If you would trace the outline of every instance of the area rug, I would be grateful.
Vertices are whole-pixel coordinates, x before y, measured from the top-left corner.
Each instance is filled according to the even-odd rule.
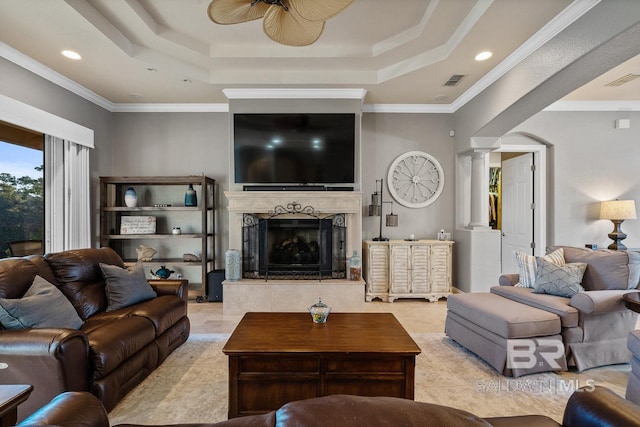
[[[471,412],[482,417],[533,414],[545,414],[561,422],[565,404],[570,395],[579,387],[597,385],[608,387],[623,396],[630,370],[630,365],[616,365],[592,369],[580,373],[574,372],[534,374],[514,379],[507,378],[498,374],[483,361],[441,333],[411,335],[423,352],[416,359],[415,400],[454,407]],[[167,360],[144,381],[124,398],[109,415],[112,425],[123,423],[141,424],[212,423],[227,419],[227,359],[221,350],[229,336],[225,334],[192,334],[187,342],[169,356]]]

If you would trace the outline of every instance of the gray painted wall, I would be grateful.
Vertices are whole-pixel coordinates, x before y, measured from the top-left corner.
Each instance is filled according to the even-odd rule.
[[[221,254],[227,249],[228,229],[227,201],[222,193],[228,189],[229,167],[229,121],[227,113],[116,113],[114,116],[111,175],[163,175],[204,174],[216,179],[218,198],[217,222],[218,232],[218,261],[222,260]],[[362,121],[362,170],[363,204],[365,208],[363,223],[363,238],[368,240],[379,235],[379,217],[366,217],[366,207],[370,202],[370,195],[374,190],[376,178],[386,178],[389,166],[395,157],[408,151],[417,150],[429,152],[440,161],[445,171],[445,189],[437,202],[425,208],[409,209],[394,202],[394,213],[399,214],[399,228],[384,228],[383,233],[385,237],[402,239],[413,233],[416,237],[433,238],[442,227],[451,232],[453,225],[453,141],[448,132],[452,127],[452,115],[386,114],[364,113]],[[385,200],[391,200],[388,192],[385,188]],[[385,213],[389,213],[389,206],[385,206]]]
[[[416,209],[408,208],[397,203],[393,203],[393,210],[399,217],[399,226],[395,228],[385,227],[383,218],[383,236],[395,239],[407,238],[409,234],[414,234],[416,238],[435,238],[438,231],[443,228],[451,233],[454,224],[454,140],[448,134],[453,127],[453,116],[448,114],[398,114],[367,113],[363,114],[362,134],[362,182],[363,204],[365,208],[371,203],[371,194],[376,190],[376,179],[385,179],[384,200],[392,200],[386,187],[389,167],[396,157],[408,151],[424,151],[435,157],[442,165],[445,176],[445,186],[442,194],[436,201],[427,207]],[[379,217],[364,216],[363,221],[363,239],[370,239],[379,235]],[[384,214],[389,213],[391,207],[387,204],[384,208]]]
[[[222,268],[224,263],[222,255],[228,247],[228,227],[227,202],[222,193],[227,190],[229,149],[228,140],[229,126],[227,113],[115,113],[113,121],[113,156],[108,175],[119,176],[162,176],[205,175],[216,180],[216,253],[216,268]]]
[[[587,243],[596,243],[600,247],[607,247],[612,241],[606,236],[614,228],[610,221],[598,219],[600,201],[617,199],[635,199],[640,213],[640,112],[540,112],[513,130],[529,133],[549,143],[548,158],[548,245],[569,245],[582,247]],[[640,220],[626,220],[621,227],[628,236],[624,243],[629,247],[640,248]],[[631,129],[615,129],[614,121],[625,117],[631,120]]]

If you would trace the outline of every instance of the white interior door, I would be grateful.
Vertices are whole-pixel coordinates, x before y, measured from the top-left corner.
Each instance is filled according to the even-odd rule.
[[[519,270],[513,252],[518,251],[534,255],[533,245],[534,241],[534,215],[533,204],[534,160],[533,153],[527,153],[502,162],[502,273],[515,273]]]

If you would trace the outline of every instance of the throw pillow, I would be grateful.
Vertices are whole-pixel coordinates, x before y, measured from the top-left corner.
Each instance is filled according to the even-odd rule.
[[[514,252],[518,266],[519,272],[519,283],[514,286],[521,287],[532,288],[536,279],[537,263],[536,264],[537,257],[516,251]],[[541,258],[556,265],[561,266],[565,264],[563,248],[560,248],[542,257]]]
[[[22,298],[8,299],[0,298],[0,323],[7,329],[42,328],[60,328],[79,329],[84,323],[71,303],[58,288],[40,276],[35,276],[31,285]]]
[[[636,275],[631,270],[632,266],[628,251],[620,251],[605,249],[594,250],[586,248],[564,246],[564,255],[567,263],[583,262],[589,264],[582,281],[582,286],[586,291],[603,290],[623,290],[628,288],[631,275]]]
[[[629,277],[627,287],[627,289],[636,289],[640,283],[640,253],[633,251],[626,251],[629,259],[628,269],[629,267]]]
[[[587,266],[587,263],[569,263],[562,266],[558,266],[550,262],[543,259],[537,259],[537,267],[536,280],[534,284],[534,293],[542,293],[565,297],[570,297],[579,292],[584,292],[584,288],[580,285]]]
[[[144,272],[142,262],[139,262],[129,270],[113,265],[101,263],[99,265],[102,271],[105,281],[105,287],[107,299],[107,306],[106,311],[112,311],[127,307],[136,303],[156,297],[156,293],[147,281]]]

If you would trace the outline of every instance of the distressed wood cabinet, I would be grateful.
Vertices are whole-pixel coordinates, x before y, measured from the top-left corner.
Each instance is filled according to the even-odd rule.
[[[433,302],[450,294],[452,286],[451,274],[452,270],[452,241],[425,240],[415,241],[392,240],[388,241],[364,241],[363,248],[364,278],[366,282],[366,301],[371,301],[376,298],[386,301],[391,302],[399,298],[424,298]]]
[[[375,297],[387,302],[389,289],[389,262],[388,249],[386,244],[377,244],[380,242],[365,241],[363,245],[363,277],[366,282],[366,301],[372,301]]]

